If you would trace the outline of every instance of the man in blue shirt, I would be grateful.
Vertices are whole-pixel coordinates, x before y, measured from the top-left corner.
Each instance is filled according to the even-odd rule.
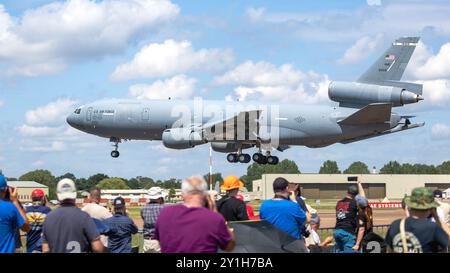
[[[41,239],[43,226],[46,216],[51,212],[51,209],[45,205],[45,195],[43,191],[39,189],[33,190],[31,195],[32,201],[32,206],[26,207],[26,215],[30,224],[31,231],[28,231],[26,244],[27,248],[27,253],[38,253],[42,252],[42,243]]]
[[[24,212],[17,197],[17,190],[13,188],[8,187],[6,179],[0,172],[0,253],[15,253],[15,235],[19,228],[24,232],[28,232],[30,228]]]
[[[110,227],[111,232],[108,238],[108,249],[113,253],[131,253],[132,251],[131,247],[132,235],[137,233],[138,229],[131,218],[126,215],[126,211],[125,202],[122,197],[118,197],[113,201],[114,211],[114,216],[104,220],[104,223]]]
[[[290,193],[288,189],[289,182],[283,178],[279,177],[274,180],[273,185],[273,189],[275,194],[274,198],[264,201],[260,208],[260,218],[272,224],[278,228],[298,239],[302,239],[301,231],[306,219],[306,214],[295,201],[290,200]]]

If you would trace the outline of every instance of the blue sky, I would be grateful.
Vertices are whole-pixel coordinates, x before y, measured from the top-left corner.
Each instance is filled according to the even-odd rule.
[[[3,137],[0,146],[0,168],[9,176],[18,176],[27,171],[39,168],[50,169],[56,176],[69,171],[80,177],[100,172],[113,176],[133,177],[141,174],[157,178],[183,177],[192,174],[205,174],[208,170],[208,146],[201,146],[192,150],[176,151],[165,149],[160,142],[132,141],[120,145],[121,157],[115,160],[110,157],[110,143],[106,140],[69,129],[63,118],[78,105],[102,98],[165,98],[169,93],[172,97],[189,98],[200,96],[206,99],[243,99],[251,93],[258,99],[272,102],[294,97],[299,106],[306,104],[334,104],[327,98],[326,87],[330,80],[354,80],[380,55],[393,39],[400,36],[422,36],[421,41],[403,79],[424,84],[425,102],[395,110],[401,113],[417,115],[416,121],[426,121],[425,127],[398,134],[347,145],[338,144],[320,149],[296,147],[278,155],[281,159],[287,158],[295,160],[303,172],[316,172],[325,159],[337,160],[342,170],[357,159],[379,168],[389,160],[416,163],[438,164],[449,159],[450,145],[450,35],[450,2],[441,0],[300,1],[171,1],[167,0],[99,1],[78,0],[62,1],[21,1],[5,0],[0,2],[0,131]],[[247,165],[226,163],[224,154],[214,153],[214,170],[227,174],[244,174]]]

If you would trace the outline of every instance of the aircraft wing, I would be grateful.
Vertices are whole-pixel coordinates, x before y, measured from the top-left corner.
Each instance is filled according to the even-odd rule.
[[[261,110],[250,110],[241,112],[234,116],[224,120],[205,124],[202,129],[204,138],[209,141],[218,141],[231,142],[229,141],[253,142],[257,140],[259,132],[259,122],[258,122]]]
[[[385,123],[390,121],[391,117],[392,104],[388,103],[374,103],[368,105],[361,109],[344,119],[338,122],[339,124],[344,125],[361,125],[368,124]]]

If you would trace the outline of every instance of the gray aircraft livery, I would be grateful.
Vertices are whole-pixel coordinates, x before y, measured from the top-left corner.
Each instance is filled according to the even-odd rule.
[[[156,100],[109,99],[86,104],[78,108],[67,117],[67,122],[73,127],[87,133],[111,139],[114,148],[110,155],[115,158],[119,157],[118,145],[124,140],[160,140],[166,148],[185,149],[208,143],[214,151],[228,153],[226,158],[230,162],[248,163],[252,159],[259,164],[277,164],[279,159],[271,153],[277,150],[282,151],[292,146],[301,145],[313,148],[326,146],[336,143],[349,143],[423,126],[424,123],[413,124],[410,120],[413,116],[403,116],[393,112],[391,108],[419,102],[422,98],[422,85],[400,81],[419,39],[418,37],[404,37],[396,40],[384,54],[355,82],[330,82],[328,89],[328,95],[331,100],[339,103],[339,106],[305,106],[292,103],[266,104],[258,102],[232,102],[196,99],[190,100],[180,100],[174,99]],[[257,148],[252,157],[243,150]]]

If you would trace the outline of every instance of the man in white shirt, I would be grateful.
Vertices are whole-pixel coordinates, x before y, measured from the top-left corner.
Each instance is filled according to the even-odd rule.
[[[90,190],[90,203],[86,205],[81,210],[89,214],[89,216],[98,220],[102,221],[108,218],[112,217],[112,213],[106,208],[105,207],[100,205],[101,195],[101,189],[99,188],[94,188]],[[108,241],[108,237],[103,235],[102,234],[100,239],[104,246],[107,247]]]
[[[435,200],[439,205],[439,206],[437,209],[437,213],[442,224],[445,224],[450,227],[450,204],[443,202],[443,197],[442,199],[443,194],[442,191],[438,190],[435,190],[433,193]]]

